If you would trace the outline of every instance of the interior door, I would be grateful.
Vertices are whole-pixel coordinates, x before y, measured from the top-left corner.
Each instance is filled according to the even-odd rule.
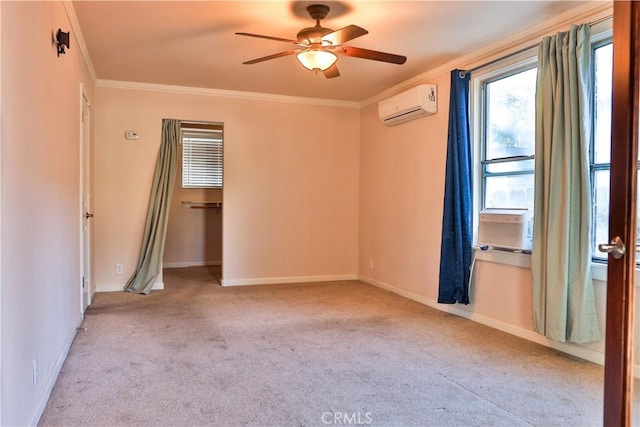
[[[92,210],[91,185],[90,126],[90,103],[82,91],[81,102],[82,113],[81,116],[81,217],[82,224],[81,249],[81,281],[82,303],[81,310],[83,314],[91,303],[93,291],[92,275],[91,271],[92,267],[91,237],[93,217]]]
[[[606,341],[605,346],[604,419],[604,426],[627,426],[632,424],[633,378],[633,353],[635,290],[635,257],[637,237],[636,212],[638,148],[638,136],[639,62],[638,47],[640,43],[640,3],[628,1],[615,1],[614,6],[613,43],[613,87],[609,233],[611,242],[608,260]],[[614,238],[627,248],[622,255],[614,243]]]

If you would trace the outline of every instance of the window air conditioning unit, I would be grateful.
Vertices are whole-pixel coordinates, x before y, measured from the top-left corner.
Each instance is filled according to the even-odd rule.
[[[379,102],[378,107],[379,116],[381,121],[390,126],[406,122],[421,117],[437,113],[437,85],[423,84],[400,93],[388,99]]]
[[[486,209],[480,212],[478,234],[478,245],[505,249],[530,251],[532,247],[532,232],[533,228],[532,211],[525,209]]]

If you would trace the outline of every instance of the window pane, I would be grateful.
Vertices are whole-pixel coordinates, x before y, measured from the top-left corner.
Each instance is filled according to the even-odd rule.
[[[595,103],[594,152],[594,163],[610,163],[611,121],[612,85],[612,44],[608,44],[595,50]]]
[[[486,84],[486,159],[491,159],[514,156],[533,155],[535,146],[535,96],[537,69],[533,68]]]
[[[600,252],[597,248],[598,244],[609,242],[609,196],[610,174],[608,170],[595,172],[594,187],[594,235],[593,258],[607,260],[607,254]],[[640,208],[637,212],[637,218],[636,245],[640,245]],[[636,263],[640,263],[640,252],[636,251]],[[638,186],[638,200],[640,200],[640,186]],[[640,180],[640,170],[637,174],[637,179]]]
[[[603,170],[599,171],[595,171],[593,189],[594,193],[593,214],[594,244],[592,250],[592,254],[594,258],[606,259],[607,255],[598,251],[597,247],[599,243],[604,243],[608,242],[609,216],[609,180],[610,174],[608,170]]]
[[[534,166],[534,160],[519,160],[521,161],[504,162],[489,164],[486,165],[486,172],[491,173],[504,173],[517,172],[528,171],[533,172]]]
[[[522,175],[487,177],[485,181],[485,208],[533,208],[534,192],[534,178],[533,174],[526,174]]]
[[[183,131],[182,144],[182,184],[183,188],[222,188],[223,170],[223,150],[222,131]]]

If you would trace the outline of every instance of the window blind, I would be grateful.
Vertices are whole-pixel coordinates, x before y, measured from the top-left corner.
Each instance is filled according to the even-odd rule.
[[[223,137],[222,130],[217,130],[183,129],[182,134],[182,184],[183,188],[222,188],[223,182]]]

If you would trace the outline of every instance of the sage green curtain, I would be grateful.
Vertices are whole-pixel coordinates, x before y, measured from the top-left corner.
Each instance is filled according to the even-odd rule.
[[[591,197],[589,163],[589,149],[591,130],[590,71],[591,49],[589,25],[573,25],[569,31],[544,38],[539,45],[536,107],[535,192],[532,261],[533,289],[533,322],[536,331],[555,341],[578,343],[598,341],[601,337],[597,319],[594,292],[590,270],[591,258]]]
[[[162,262],[170,203],[178,166],[177,164],[181,127],[180,121],[169,119],[163,119],[162,126],[162,139],[156,163],[142,243],[135,272],[125,286],[125,291],[143,294],[148,294],[160,272]]]

